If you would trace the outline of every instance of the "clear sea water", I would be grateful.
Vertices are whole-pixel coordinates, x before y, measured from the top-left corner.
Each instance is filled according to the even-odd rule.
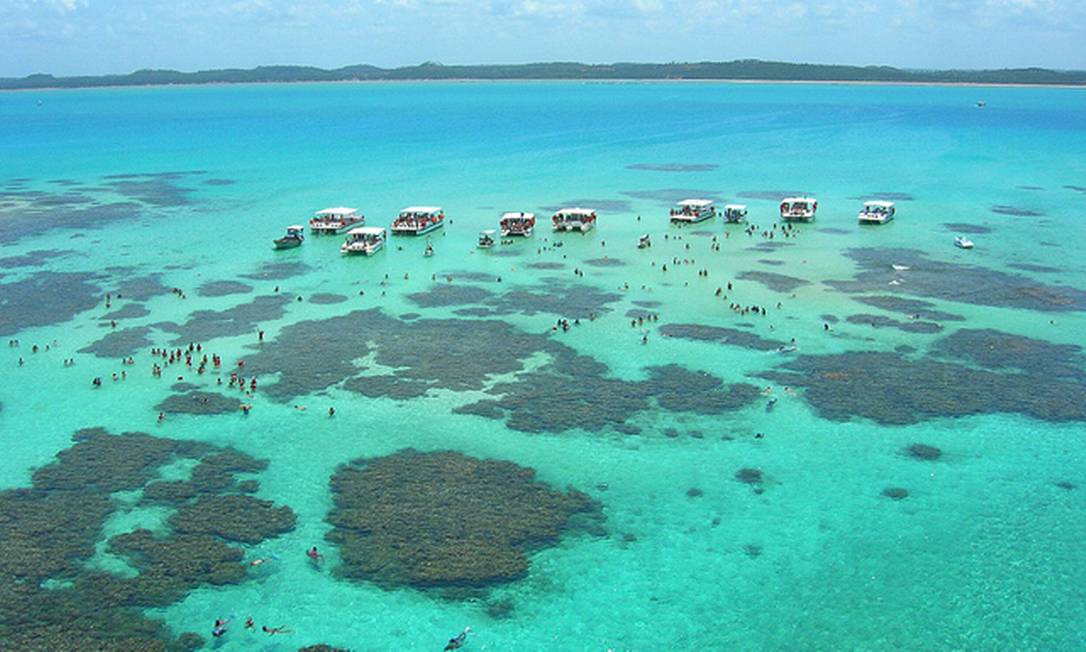
[[[547,287],[552,277],[609,291],[630,284],[607,314],[553,337],[608,366],[615,378],[642,379],[648,366],[672,363],[765,387],[755,374],[781,364],[781,354],[659,336],[653,323],[647,346],[624,313],[637,301],[657,301],[661,322],[744,327],[765,337],[795,339],[801,355],[928,346],[959,328],[989,328],[1063,344],[1086,344],[1086,315],[932,299],[937,308],[964,316],[933,335],[846,323],[846,315],[881,312],[822,282],[852,278],[857,266],[845,251],[859,247],[911,247],[941,261],[984,267],[1086,290],[1086,193],[1067,186],[1086,186],[1086,90],[1058,89],[655,83],[432,83],[245,86],[0,93],[0,219],[10,220],[57,193],[90,188],[96,202],[128,201],[109,176],[195,171],[167,182],[193,191],[148,190],[130,217],[57,227],[28,222],[2,240],[0,258],[58,249],[36,265],[0,269],[4,285],[41,273],[133,268],[187,292],[185,301],[167,293],[143,301],[149,315],[122,320],[122,328],[185,320],[196,310],[223,310],[258,295],[336,293],[350,297],[341,304],[290,303],[283,318],[260,323],[270,343],[289,324],[377,306],[388,315],[454,316],[451,307],[421,308],[406,296],[430,288],[432,274],[479,272],[503,277],[503,287]],[[73,430],[90,426],[212,442],[270,460],[257,496],[293,507],[297,528],[246,553],[279,558],[241,585],[199,588],[174,605],[151,612],[177,632],[208,633],[214,618],[229,614],[292,627],[293,634],[271,638],[237,629],[213,645],[220,650],[288,650],[320,642],[361,650],[433,650],[470,624],[469,650],[932,650],[1073,650],[1086,648],[1086,432],[1083,421],[1056,422],[1007,413],[925,418],[907,426],[822,418],[804,398],[775,387],[776,409],[767,413],[764,399],[736,412],[710,416],[662,411],[636,416],[640,434],[581,431],[525,433],[483,417],[452,413],[478,395],[440,390],[412,400],[370,399],[337,388],[282,404],[256,393],[252,415],[155,417],[172,381],[152,378],[144,351],[132,367],[76,351],[106,335],[97,307],[7,334],[22,346],[0,349],[0,485],[16,488],[69,444]],[[479,601],[446,600],[409,588],[387,590],[314,570],[301,553],[313,543],[328,549],[329,476],[347,460],[386,454],[408,446],[502,459],[533,468],[544,483],[583,490],[604,504],[606,536],[571,535],[533,554],[527,577],[494,590],[516,606],[508,618],[488,617]],[[424,241],[396,239],[377,257],[343,259],[336,238],[310,238],[300,250],[273,252],[270,240],[326,205],[358,206],[371,224],[386,225],[402,205],[442,205],[452,220],[434,239],[437,256],[423,258]],[[775,193],[805,191],[820,199],[819,217],[784,249],[749,251],[764,239],[714,220],[681,232],[666,224],[671,200],[705,195],[749,204],[751,221],[767,228],[775,219]],[[506,210],[535,210],[544,221],[532,241],[479,252],[474,239]],[[770,306],[767,317],[741,317],[713,296],[715,288],[751,269],[810,280],[793,291],[775,292],[752,280],[736,281],[735,301]],[[550,209],[571,203],[599,207],[598,230],[544,251]],[[860,196],[902,194],[897,221],[877,229],[856,226]],[[254,332],[204,343],[230,362],[253,354]],[[270,262],[304,262],[309,270],[281,281],[239,278]],[[199,284],[226,278],[254,285],[251,294],[198,297]],[[985,226],[973,251],[955,250],[947,222]],[[502,316],[525,332],[548,333],[557,314]],[[112,519],[102,538],[163,518],[149,511]],[[919,463],[900,452],[915,441],[941,447],[941,460]],[[768,478],[760,495],[732,477],[742,467],[760,467]],[[909,497],[895,502],[880,494],[885,487],[906,487]],[[566,269],[546,272],[526,266],[537,261],[564,262]],[[697,229],[720,236],[721,252],[713,252]],[[629,168],[635,164],[699,166],[692,170]],[[584,266],[606,254],[626,266]],[[634,247],[643,231],[655,238],[649,252]],[[697,260],[660,273],[676,257]],[[173,338],[154,330],[150,338],[163,345]],[[842,319],[824,332],[826,313]],[[897,388],[872,386],[873,398]],[[55,341],[48,353],[28,350]]]

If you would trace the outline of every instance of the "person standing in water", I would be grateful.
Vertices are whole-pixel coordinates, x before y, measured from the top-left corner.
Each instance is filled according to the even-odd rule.
[[[471,631],[470,625],[464,629],[461,633],[449,640],[444,649],[445,652],[458,649],[463,645],[466,640],[467,636]]]

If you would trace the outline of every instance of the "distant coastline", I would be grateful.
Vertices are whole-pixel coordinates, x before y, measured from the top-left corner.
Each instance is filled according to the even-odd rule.
[[[1086,71],[1030,68],[979,70],[914,70],[880,66],[852,66],[786,63],[755,60],[725,62],[673,63],[661,64],[624,63],[606,64],[553,63],[506,65],[444,65],[430,62],[415,66],[389,68],[361,65],[332,69],[301,66],[265,66],[249,69],[227,69],[186,72],[171,70],[143,70],[121,75],[78,76],[58,77],[41,73],[20,78],[0,78],[0,90],[32,90],[145,86],[324,82],[465,81],[575,81],[622,82],[665,81],[752,83],[826,83],[970,86],[1029,86],[1086,87]]]

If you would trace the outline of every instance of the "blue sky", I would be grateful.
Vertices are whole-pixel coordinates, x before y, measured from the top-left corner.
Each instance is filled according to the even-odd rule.
[[[1063,68],[1086,68],[1086,0],[341,0],[221,0],[212,3],[187,0],[0,0],[1,77],[33,73],[94,74],[149,68],[199,69],[285,63],[336,67],[360,62],[392,67],[430,60],[446,63],[476,63],[572,60],[589,62],[725,60],[751,58],[827,63],[882,64],[916,68],[1041,66]]]

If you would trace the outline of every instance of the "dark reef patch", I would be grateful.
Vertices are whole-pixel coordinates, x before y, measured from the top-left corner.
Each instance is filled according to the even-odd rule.
[[[44,265],[58,258],[66,257],[74,253],[74,250],[60,249],[49,249],[45,250],[33,250],[20,255],[16,255],[0,258],[0,268],[4,268],[35,267]]]
[[[898,202],[915,200],[912,194],[900,192],[877,192],[864,195],[850,197],[849,200],[860,201],[868,201],[881,200]]]
[[[171,289],[162,283],[159,274],[147,274],[149,275],[129,276],[124,278],[120,281],[112,284],[112,291],[118,296],[128,300],[145,301],[154,297],[169,294]]]
[[[216,281],[207,281],[196,288],[196,295],[204,297],[218,297],[250,293],[254,288],[247,284],[232,280],[218,280]]]
[[[134,327],[110,332],[102,338],[80,349],[79,353],[89,353],[101,358],[119,358],[131,356],[150,347],[152,342],[148,336],[152,330],[147,327]]]
[[[692,163],[688,164],[680,163],[662,163],[658,164],[646,163],[627,164],[626,169],[631,170],[647,171],[668,172],[706,172],[715,170],[719,168],[719,164],[705,163]]]
[[[1086,421],[1086,384],[1079,379],[1061,378],[1030,372],[999,372],[926,357],[915,359],[899,353],[866,351],[824,355],[802,355],[785,363],[775,371],[763,372],[760,376],[781,384],[805,388],[804,397],[821,417],[839,422],[860,416],[884,424],[913,424],[925,419],[999,413],[1018,413],[1049,422]]]
[[[68,321],[76,315],[97,306],[101,292],[100,288],[93,282],[97,277],[90,273],[40,271],[22,280],[0,284],[0,335],[10,335],[31,327],[44,326]]]
[[[997,370],[1014,369],[1041,377],[1076,380],[1086,382],[1086,357],[1081,346],[1070,344],[1057,344],[1046,341],[989,329],[962,329],[936,342],[932,352],[945,356],[969,361],[984,368]]]
[[[669,205],[688,198],[703,198],[715,201],[723,201],[723,197],[719,195],[720,191],[715,190],[680,188],[662,188],[664,189],[623,191],[621,194],[635,199],[655,201]]]
[[[97,570],[88,564],[96,554],[104,523],[123,506],[110,498],[113,492],[141,490],[158,474],[160,467],[180,458],[206,460],[219,455],[241,455],[205,444],[162,439],[139,433],[112,435],[100,428],[76,432],[75,443],[33,474],[31,487],[0,491],[0,538],[7,552],[0,558],[0,648],[7,650],[126,651],[146,650],[161,651],[190,650],[203,644],[202,637],[189,632],[176,637],[162,622],[146,615],[146,610],[169,606],[200,586],[236,584],[246,579],[243,551],[217,536],[176,532],[162,535],[139,529],[114,536],[104,544],[107,551],[122,558],[136,573],[132,578]],[[237,510],[206,511],[190,496],[177,502],[199,522],[235,516],[244,533],[251,529],[270,535],[282,532],[282,515],[275,522],[281,526],[273,532],[259,520],[265,512],[250,513],[248,504]],[[254,544],[266,537],[252,537]]]
[[[991,207],[991,211],[996,214],[1020,217],[1040,217],[1044,215],[1044,212],[1012,206],[1004,205],[995,205]]]
[[[856,301],[888,311],[933,321],[964,321],[965,317],[955,314],[933,309],[935,307],[930,302],[919,300],[887,295],[874,295],[870,296],[853,297]]]
[[[226,186],[235,184],[237,182],[235,180],[222,178],[210,178],[212,179],[207,179],[202,182],[204,185],[213,186]]]
[[[101,320],[109,320],[113,321],[127,319],[135,319],[147,316],[151,313],[145,306],[140,303],[131,302],[133,303],[127,303],[119,309],[106,313],[101,316]]]
[[[811,194],[804,191],[792,190],[757,190],[753,191],[744,191],[737,193],[737,197],[747,199],[758,199],[765,200],[780,201],[788,197],[794,197],[805,196]]]
[[[554,213],[564,208],[577,206],[590,208],[599,211],[607,213],[627,213],[633,211],[629,202],[621,199],[583,199],[571,199],[559,205],[552,205],[540,207],[547,213]]]
[[[242,274],[241,277],[253,280],[283,280],[303,275],[312,270],[310,266],[301,262],[265,262],[254,272],[247,274]]]
[[[1009,263],[1007,266],[1011,268],[1029,272],[1042,273],[1057,273],[1063,271],[1059,268],[1031,263]]]
[[[903,454],[914,459],[922,461],[934,461],[942,458],[942,451],[937,447],[921,443],[915,443],[903,449]]]
[[[795,243],[778,241],[765,240],[755,245],[744,248],[748,251],[767,253],[772,253],[786,247],[794,246]]]
[[[530,263],[526,265],[527,268],[545,270],[558,270],[566,268],[566,264],[555,262],[542,261],[540,262]]]
[[[786,342],[763,338],[753,333],[730,328],[697,324],[666,324],[660,327],[660,333],[667,337],[713,342],[746,348],[751,350],[768,351],[778,350],[786,346]]]
[[[765,258],[761,259],[758,259],[757,262],[765,265],[777,267],[787,265],[786,261],[781,260],[777,259],[772,259]]]
[[[909,491],[906,489],[898,487],[886,487],[881,493],[881,495],[895,501],[903,500],[909,496]]]
[[[201,391],[191,391],[187,393],[171,395],[155,406],[155,410],[171,414],[212,415],[233,414],[238,413],[240,404],[238,399],[228,397],[218,393]]]
[[[1086,310],[1086,291],[1068,286],[1047,285],[1028,277],[970,264],[962,264],[933,260],[924,253],[913,249],[877,248],[848,249],[845,253],[857,263],[860,270],[851,281],[827,281],[832,288],[849,293],[890,292],[973,304],[1043,311],[1071,311]],[[907,282],[891,286],[890,282],[900,274],[891,267],[896,264],[908,266]]]
[[[632,305],[644,308],[654,308],[658,307],[662,305],[660,301],[646,300],[635,300],[631,301]]]
[[[234,336],[256,332],[261,322],[281,318],[285,313],[285,306],[291,302],[291,298],[284,295],[256,296],[251,302],[235,306],[221,311],[203,310],[193,312],[185,323],[180,325],[170,322],[156,324],[157,328],[176,334],[175,343],[206,342],[219,337]]]
[[[170,207],[185,206],[192,203],[191,196],[194,190],[175,184],[171,179],[163,178],[151,178],[136,180],[115,180],[107,184],[117,193],[127,198],[135,200],[147,205],[159,207]]]
[[[247,371],[258,374],[278,374],[278,378],[261,387],[264,394],[282,402],[337,386],[372,397],[411,399],[432,390],[484,391],[492,396],[455,409],[459,413],[506,421],[510,428],[529,432],[631,428],[627,421],[638,412],[653,409],[715,413],[739,408],[753,400],[754,387],[746,384],[727,385],[714,376],[671,366],[648,369],[650,380],[634,382],[610,378],[607,366],[577,352],[547,335],[526,333],[501,320],[420,319],[405,323],[373,309],[316,321],[305,321],[285,327],[280,336],[247,359]],[[359,365],[361,358],[367,358],[380,367],[394,369],[395,373],[375,374]],[[528,358],[542,354],[544,363],[529,373],[523,370]],[[308,342],[331,331],[339,335],[325,341],[318,352]],[[492,377],[512,374],[514,378],[487,387]],[[696,401],[689,401],[691,385],[704,389]],[[569,387],[580,388],[571,395]]]
[[[342,564],[335,570],[340,577],[373,582],[383,587],[446,588],[485,588],[521,578],[528,572],[531,551],[555,544],[571,526],[575,515],[602,521],[601,506],[580,491],[559,492],[536,480],[534,470],[505,461],[476,459],[453,451],[424,453],[406,449],[384,457],[356,460],[339,468],[330,480],[335,504],[326,520],[334,527],[325,537],[339,548]]]
[[[780,293],[789,293],[802,286],[809,285],[809,281],[791,276],[771,272],[757,271],[744,271],[736,277],[741,280],[751,280],[760,283],[771,290]]]
[[[481,304],[489,310],[473,312],[479,316],[488,316],[518,313],[531,316],[542,313],[547,313],[574,318],[583,318],[609,311],[608,305],[622,298],[619,294],[600,290],[592,286],[573,284],[555,279],[544,279],[546,285],[541,288],[530,286],[515,288],[500,295],[476,286],[437,283],[428,290],[407,295],[408,300],[424,308]],[[456,312],[464,315],[473,314],[463,311]]]
[[[332,305],[345,302],[349,299],[343,295],[331,293],[317,293],[310,296],[308,299],[310,303],[318,305]]]
[[[845,319],[848,323],[871,326],[875,328],[888,327],[911,333],[930,334],[939,332],[944,328],[937,323],[913,320],[907,321],[901,321],[880,315],[866,314],[851,314]]]
[[[942,223],[942,225],[946,230],[958,233],[971,234],[987,234],[992,232],[991,228],[986,226],[970,223],[954,222]]]
[[[621,267],[626,265],[626,263],[619,259],[603,256],[605,257],[583,260],[584,264],[594,267]]]
[[[273,502],[242,495],[226,495],[204,494],[182,507],[168,520],[174,531],[191,535],[211,535],[228,541],[252,544],[281,535],[294,529],[296,517],[289,507],[276,507]]]
[[[825,227],[821,228],[817,228],[817,232],[826,234],[835,235],[847,235],[853,233],[850,230],[841,228],[833,227]]]

